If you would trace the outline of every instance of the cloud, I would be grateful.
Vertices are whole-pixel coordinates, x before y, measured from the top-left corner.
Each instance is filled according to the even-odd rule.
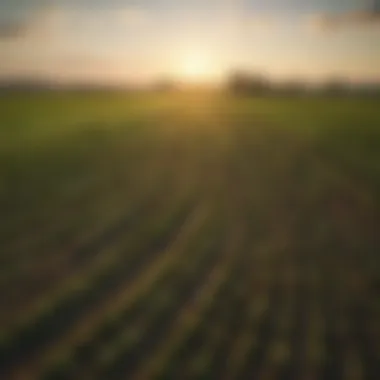
[[[0,39],[5,40],[10,40],[33,37],[46,37],[54,31],[55,26],[57,26],[62,18],[63,14],[62,10],[52,7],[43,8],[32,11],[22,17],[0,21]]]
[[[118,28],[127,26],[130,27],[137,27],[149,25],[151,21],[151,14],[144,8],[136,6],[114,6],[114,7],[95,9],[91,9],[80,7],[73,7],[62,10],[68,20],[75,23],[81,29],[87,29],[95,26],[95,28],[103,26],[114,28]]]
[[[263,14],[256,14],[252,15],[246,16],[246,21],[248,25],[254,28],[265,29],[271,29],[277,25],[278,21],[273,15]]]
[[[126,7],[119,12],[119,19],[124,23],[131,26],[144,26],[149,25],[150,21],[150,16],[147,11],[141,8],[135,7]]]
[[[21,38],[38,37],[45,38],[53,35],[58,32],[68,32],[74,24],[78,33],[92,29],[99,29],[99,26],[115,28],[131,27],[134,28],[146,27],[150,25],[152,21],[151,15],[143,8],[135,6],[100,9],[91,10],[87,8],[75,7],[65,7],[49,6],[32,10],[22,18],[17,18],[1,21],[0,19],[0,40],[17,40]]]
[[[310,30],[320,32],[331,32],[347,28],[356,27],[354,28],[363,27],[371,27],[373,26],[380,27],[380,11],[375,10],[371,11],[356,11],[344,13],[334,14],[318,14],[312,15],[307,17],[306,21],[306,25]]]
[[[29,25],[27,22],[19,21],[8,21],[10,20],[6,21],[0,22],[0,38],[8,39],[9,38],[15,38],[23,36],[27,34],[29,29]]]

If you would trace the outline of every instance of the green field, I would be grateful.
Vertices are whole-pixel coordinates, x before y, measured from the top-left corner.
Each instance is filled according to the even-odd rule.
[[[53,93],[27,94],[1,94],[0,101],[0,374],[2,380],[59,379],[152,379],[379,380],[380,346],[380,111],[378,99],[330,98],[242,98],[212,94],[189,94]]]

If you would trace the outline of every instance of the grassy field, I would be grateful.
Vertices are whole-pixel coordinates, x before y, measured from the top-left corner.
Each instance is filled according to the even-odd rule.
[[[174,94],[170,95],[42,93],[0,95],[0,378],[5,380],[54,379],[145,379],[378,380],[380,375],[380,112],[378,100],[346,98],[240,98],[211,94]]]

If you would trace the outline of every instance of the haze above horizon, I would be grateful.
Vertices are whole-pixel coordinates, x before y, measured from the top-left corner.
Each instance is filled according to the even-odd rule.
[[[131,82],[142,83],[165,77],[191,82],[218,82],[231,70],[237,68],[266,74],[274,79],[303,78],[317,82],[333,76],[344,77],[352,81],[380,81],[380,9],[378,1],[352,0],[266,0],[184,0],[180,2],[172,0],[147,0],[133,1],[111,0],[67,0],[45,1],[2,0],[0,4],[0,78],[15,78],[23,76],[72,81],[104,81],[112,83]]]

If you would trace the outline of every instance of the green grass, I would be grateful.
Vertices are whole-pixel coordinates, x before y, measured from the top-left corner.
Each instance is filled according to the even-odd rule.
[[[242,98],[219,94],[186,94],[56,93],[0,95],[0,357],[0,378],[120,379],[249,379],[350,379],[351,368],[357,379],[375,379],[380,349],[380,315],[379,294],[380,270],[378,229],[380,220],[380,111],[376,100],[355,98]]]

